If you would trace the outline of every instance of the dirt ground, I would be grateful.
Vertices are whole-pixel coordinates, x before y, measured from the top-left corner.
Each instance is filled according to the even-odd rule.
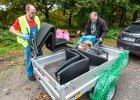
[[[24,52],[16,50],[18,51],[12,51],[7,54],[4,56],[0,57],[0,100],[50,100],[49,96],[47,94],[42,87],[39,82],[36,81],[34,82],[29,81],[25,73],[25,59],[23,55],[23,53]],[[139,97],[140,91],[140,57],[134,55],[130,55],[129,61],[128,65],[121,75],[120,79],[119,80],[116,94],[114,99],[112,100],[140,100],[140,95]],[[80,100],[89,100],[86,98],[82,99]]]

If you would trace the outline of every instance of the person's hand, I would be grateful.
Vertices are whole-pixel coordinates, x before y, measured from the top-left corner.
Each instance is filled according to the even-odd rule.
[[[30,36],[31,35],[21,34],[20,33],[19,37],[25,40],[29,40]]]
[[[103,40],[102,38],[99,38],[99,39],[100,44]]]

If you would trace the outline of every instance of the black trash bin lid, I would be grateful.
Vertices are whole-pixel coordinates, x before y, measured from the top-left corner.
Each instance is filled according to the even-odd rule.
[[[36,40],[37,48],[40,49],[41,49],[43,45],[44,45],[46,40],[47,40],[49,33],[51,32],[55,34],[56,29],[54,25],[46,23],[47,22],[43,22],[41,27],[38,33]]]

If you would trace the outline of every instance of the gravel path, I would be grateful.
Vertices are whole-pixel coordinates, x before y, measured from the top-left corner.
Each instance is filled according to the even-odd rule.
[[[130,55],[129,57],[129,61],[127,66],[123,73],[122,73],[120,78],[118,82],[118,85],[116,94],[114,99],[112,100],[140,100],[140,57],[134,55]]]

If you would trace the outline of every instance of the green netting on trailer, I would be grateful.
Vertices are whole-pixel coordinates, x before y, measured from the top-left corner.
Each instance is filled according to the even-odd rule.
[[[128,60],[128,51],[123,51],[125,52],[120,53],[118,58],[114,64],[105,71],[105,73],[103,73],[99,79],[98,79],[96,84],[94,93],[90,93],[89,95],[91,99],[92,100],[106,100],[108,99],[107,96],[111,88],[115,87],[119,78],[120,75],[123,70],[127,64]]]

